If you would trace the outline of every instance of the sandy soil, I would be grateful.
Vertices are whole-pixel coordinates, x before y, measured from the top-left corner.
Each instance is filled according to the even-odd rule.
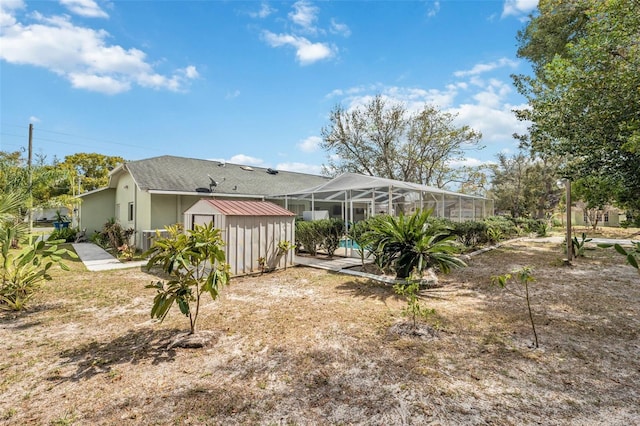
[[[148,320],[154,291],[143,288],[155,277],[137,269],[91,273],[74,263],[72,273],[57,273],[24,314],[0,313],[0,423],[51,425],[176,424],[343,425],[354,424],[397,425],[525,425],[623,425],[640,424],[640,275],[612,250],[595,249],[569,267],[562,266],[559,245],[520,242],[474,257],[466,268],[440,278],[440,287],[424,290],[420,304],[437,310],[415,333],[401,312],[406,302],[396,296],[391,287],[372,281],[304,267],[257,276],[234,279],[217,301],[205,300],[198,326],[213,338],[209,345],[200,349],[167,348],[175,335],[188,329],[188,320],[175,309],[162,325]],[[537,280],[532,286],[533,309],[541,346],[533,350],[531,329],[523,301],[490,284],[490,276],[530,264]]]

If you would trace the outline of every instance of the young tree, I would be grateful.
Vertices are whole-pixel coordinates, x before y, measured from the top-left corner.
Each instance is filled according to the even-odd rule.
[[[189,317],[190,323],[190,335],[195,334],[201,298],[205,292],[209,293],[214,301],[218,298],[220,288],[228,283],[229,277],[228,266],[225,261],[221,232],[210,223],[202,226],[196,225],[194,229],[185,234],[179,226],[168,226],[169,236],[165,238],[158,237],[149,251],[144,254],[150,257],[146,267],[150,269],[158,264],[169,277],[166,282],[161,280],[148,285],[147,288],[154,288],[157,292],[151,312],[151,317],[163,321],[173,304],[177,303],[182,314]]]
[[[328,162],[323,169],[329,174],[351,172],[441,187],[451,182],[460,180],[460,175],[463,170],[453,168],[450,164],[452,160],[460,160],[468,150],[479,149],[480,133],[467,126],[457,127],[454,122],[456,115],[443,112],[430,105],[425,105],[422,110],[412,113],[402,104],[391,102],[379,95],[362,107],[348,110],[339,105],[334,108],[330,115],[330,124],[322,129],[322,147],[330,154]]]

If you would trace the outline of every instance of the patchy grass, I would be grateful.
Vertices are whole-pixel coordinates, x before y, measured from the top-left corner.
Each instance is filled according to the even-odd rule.
[[[436,308],[427,334],[418,336],[393,331],[407,320],[399,315],[406,302],[398,298],[391,286],[308,268],[294,268],[260,276],[233,279],[216,302],[205,299],[198,327],[216,334],[213,344],[202,349],[166,349],[175,335],[188,329],[188,321],[176,308],[162,325],[148,320],[154,291],[144,288],[154,277],[139,269],[96,273],[86,272],[79,262],[71,262],[72,273],[55,272],[55,277],[33,301],[31,310],[23,313],[0,313],[0,338],[3,354],[0,360],[0,423],[5,424],[390,424],[633,424],[639,421],[640,286],[637,275],[613,250],[591,250],[571,267],[561,267],[561,245],[520,242],[472,258],[469,267],[441,278],[441,286],[423,291],[421,306]],[[532,338],[526,310],[522,301],[490,285],[490,277],[530,264],[538,281],[532,285],[533,311],[538,327],[541,349],[529,349]]]

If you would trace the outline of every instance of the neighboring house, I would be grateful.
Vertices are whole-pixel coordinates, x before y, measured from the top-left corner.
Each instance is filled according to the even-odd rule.
[[[603,210],[595,209],[586,209],[583,203],[577,202],[577,206],[573,206],[571,213],[573,226],[593,226],[593,224],[597,219],[597,226],[602,227],[616,227],[620,226],[620,222],[625,219],[624,212],[619,209],[612,206],[606,206]]]
[[[80,228],[87,230],[88,236],[100,230],[108,220],[115,219],[125,228],[133,228],[135,232],[133,237],[135,246],[142,249],[147,248],[150,237],[154,235],[156,230],[172,224],[183,223],[183,213],[202,198],[245,200],[271,200],[284,207],[284,201],[274,197],[320,185],[330,180],[325,177],[308,174],[245,166],[221,162],[171,156],[161,156],[137,161],[127,162],[110,172],[108,187],[80,194]],[[291,202],[286,208],[299,215],[309,208],[309,201]]]

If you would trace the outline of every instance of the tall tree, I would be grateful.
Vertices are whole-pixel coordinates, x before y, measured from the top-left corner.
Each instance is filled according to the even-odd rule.
[[[363,107],[347,110],[338,104],[331,112],[329,125],[322,129],[322,148],[329,153],[328,163],[324,167],[326,173],[331,174],[351,172],[442,187],[454,181],[460,181],[463,170],[452,167],[450,162],[463,159],[468,150],[479,149],[480,133],[467,126],[457,127],[454,122],[456,115],[440,111],[433,106],[427,105],[416,113],[409,112],[403,104],[388,101],[379,94]]]
[[[495,199],[495,210],[508,212],[514,217],[526,217],[543,218],[556,207],[560,199],[560,190],[556,184],[557,180],[556,175],[557,165],[550,161],[538,158],[533,159],[522,152],[509,156],[502,154],[498,154],[498,163],[494,167],[491,193]]]
[[[75,189],[69,188],[66,193],[70,194],[78,188],[82,191],[88,191],[104,187],[108,184],[108,175],[111,170],[124,163],[124,158],[117,156],[108,156],[96,153],[78,153],[65,157],[63,162],[59,164],[59,167],[66,169],[69,176],[69,184],[75,186]],[[80,182],[76,181],[79,176]]]
[[[564,159],[562,174],[569,176],[574,180],[594,175],[605,176],[621,188],[617,195],[617,201],[634,209],[640,209],[640,174],[637,169],[640,162],[640,3],[636,0],[540,0],[537,13],[519,35],[519,56],[532,61],[534,76],[515,76],[516,87],[528,100],[529,106],[516,112],[519,118],[530,122],[528,139],[525,144],[535,152]]]

